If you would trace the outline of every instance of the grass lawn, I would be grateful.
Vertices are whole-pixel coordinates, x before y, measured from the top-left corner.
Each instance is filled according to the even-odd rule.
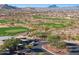
[[[11,36],[15,35],[19,33],[25,32],[29,30],[28,28],[20,27],[10,27],[6,28],[0,28],[0,36]]]

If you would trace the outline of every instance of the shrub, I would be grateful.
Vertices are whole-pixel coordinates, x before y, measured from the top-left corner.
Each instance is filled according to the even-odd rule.
[[[29,46],[25,46],[30,49],[33,48],[33,45],[27,45]]]

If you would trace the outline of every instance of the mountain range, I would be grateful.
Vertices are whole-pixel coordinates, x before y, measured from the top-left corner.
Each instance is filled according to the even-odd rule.
[[[30,10],[40,10],[44,11],[45,9],[48,10],[52,10],[50,11],[55,10],[79,10],[79,6],[72,6],[64,7],[60,7],[54,4],[51,5],[47,7],[49,8],[36,8],[32,7],[34,8],[30,7],[32,8],[29,7],[22,8],[19,9],[26,9],[25,10],[27,9]],[[18,9],[20,8],[18,7],[14,6],[13,6],[6,4],[0,4],[0,9]],[[30,9],[29,9],[27,8],[30,8]]]
[[[58,8],[60,6],[55,5],[52,5],[48,6],[48,8]]]
[[[17,9],[17,7],[15,6],[11,6],[7,4],[0,4],[0,9]]]

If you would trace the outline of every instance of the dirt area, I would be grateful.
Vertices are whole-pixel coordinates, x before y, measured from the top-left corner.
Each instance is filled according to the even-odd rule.
[[[4,24],[0,24],[0,28],[5,27],[9,27],[9,25]]]
[[[67,53],[67,49],[59,49],[55,47],[50,45],[51,44],[46,44],[42,46],[49,51],[58,55],[66,55]]]
[[[0,45],[3,45],[3,41],[0,40]]]

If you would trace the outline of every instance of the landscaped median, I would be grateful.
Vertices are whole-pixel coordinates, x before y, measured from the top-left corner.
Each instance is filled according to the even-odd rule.
[[[42,47],[42,48],[51,54],[56,55],[66,55],[67,53],[67,49],[60,49],[50,45],[51,44],[44,44]]]

